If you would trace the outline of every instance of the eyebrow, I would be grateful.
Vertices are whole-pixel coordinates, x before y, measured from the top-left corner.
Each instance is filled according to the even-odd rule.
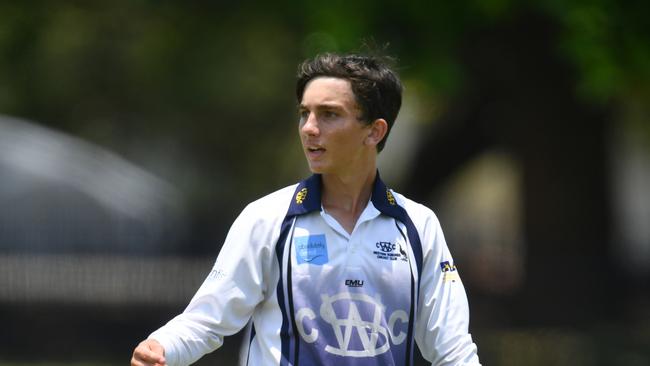
[[[320,103],[322,104],[317,104],[315,107],[316,110],[345,110],[344,106],[341,105],[337,103]],[[303,110],[308,109],[306,105],[305,105],[301,103],[297,105],[297,110]]]

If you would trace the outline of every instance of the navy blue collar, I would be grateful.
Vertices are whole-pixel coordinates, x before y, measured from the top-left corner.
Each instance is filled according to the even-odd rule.
[[[295,216],[305,214],[314,211],[321,211],[321,192],[322,180],[320,174],[315,174],[299,183],[295,191],[288,211],[287,216]]]
[[[300,182],[296,189],[288,211],[287,216],[295,216],[321,210],[321,195],[322,179],[320,174],[315,174]],[[377,172],[376,178],[374,184],[371,200],[373,204],[381,213],[389,216],[404,222],[406,213],[403,208],[398,205],[393,195],[383,182]]]

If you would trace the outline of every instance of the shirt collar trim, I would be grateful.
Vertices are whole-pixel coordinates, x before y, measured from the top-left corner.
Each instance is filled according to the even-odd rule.
[[[300,182],[296,188],[288,212],[288,216],[297,216],[321,210],[321,196],[322,178],[320,174],[315,174]],[[405,212],[403,208],[399,206],[391,190],[387,188],[377,171],[376,178],[373,187],[371,201],[374,207],[381,213],[397,219],[401,221],[404,219]]]

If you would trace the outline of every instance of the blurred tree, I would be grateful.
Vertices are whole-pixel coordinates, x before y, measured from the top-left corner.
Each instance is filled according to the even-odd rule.
[[[296,35],[277,14],[269,13],[262,7],[219,4],[123,1],[88,4],[69,2],[4,3],[0,4],[0,112],[26,117],[108,147],[163,176],[186,192],[196,220],[194,245],[185,246],[192,251],[215,253],[226,229],[241,205],[270,187],[288,184],[287,176],[296,176],[301,170],[298,164],[287,164],[286,154],[299,154],[299,148],[286,152],[285,146],[292,147],[293,133],[293,76],[298,55],[292,45],[298,43]]]
[[[398,57],[404,79],[418,80],[422,97],[439,106],[440,117],[430,121],[426,139],[416,159],[417,170],[405,180],[401,191],[423,200],[461,166],[491,145],[506,148],[520,159],[524,170],[527,276],[522,291],[496,306],[517,324],[586,324],[611,311],[616,301],[617,271],[611,264],[610,224],[606,165],[606,137],[617,116],[634,109],[627,121],[650,141],[650,21],[650,2],[639,0],[542,1],[484,0],[470,2],[335,0],[326,2],[142,1],[81,2],[55,1],[0,1],[0,113],[27,118],[109,148],[170,181],[187,194],[193,227],[178,254],[214,256],[233,217],[245,202],[305,175],[295,134],[294,72],[298,61],[317,52],[357,50],[362,43],[389,44],[386,51]],[[165,312],[146,324],[153,326],[168,318]],[[132,330],[130,342],[120,338],[127,348],[141,335]],[[474,302],[479,301],[480,289],[472,289]]]
[[[446,104],[442,115],[431,128],[416,157],[415,169],[405,181],[405,191],[423,201],[455,171],[489,147],[499,146],[514,154],[523,167],[526,253],[526,281],[510,306],[502,308],[509,314],[517,314],[516,324],[563,325],[587,324],[615,313],[619,301],[610,295],[622,280],[612,273],[618,272],[612,258],[611,227],[607,162],[608,136],[620,110],[628,108],[642,109],[633,123],[635,128],[650,138],[648,119],[650,94],[650,28],[642,15],[648,12],[648,4],[640,1],[624,3],[604,0],[584,2],[542,1],[527,5],[505,0],[466,3],[412,2],[408,4],[385,4],[380,11],[362,2],[354,5],[364,10],[348,9],[345,4],[337,2],[326,12],[317,12],[318,4],[310,7],[314,30],[340,39],[352,35],[352,40],[367,35],[390,41],[405,68],[403,74],[426,81],[435,95]],[[351,22],[350,14],[361,14],[352,31],[339,23]],[[337,14],[337,21],[330,21],[332,13]]]
[[[319,51],[352,51],[365,41],[389,44],[387,52],[399,56],[404,78],[421,80],[445,111],[418,157],[418,174],[407,181],[405,191],[422,198],[464,162],[492,144],[509,147],[523,160],[525,169],[529,288],[546,292],[529,294],[530,304],[555,304],[578,284],[607,282],[598,275],[609,254],[604,136],[617,110],[640,105],[635,124],[650,137],[647,121],[650,90],[650,25],[645,19],[650,3],[642,1],[533,1],[526,4],[509,0],[454,2],[331,1],[327,2],[188,2],[119,0],[111,2],[39,1],[0,3],[0,113],[29,118],[110,148],[166,178],[187,193],[194,220],[193,236],[184,250],[192,254],[215,253],[231,220],[243,204],[273,187],[283,186],[305,173],[295,139],[293,81],[296,62]],[[582,286],[586,300],[602,292],[602,288]],[[584,304],[576,302],[567,318],[574,316]],[[549,265],[565,268],[562,272],[548,271]]]

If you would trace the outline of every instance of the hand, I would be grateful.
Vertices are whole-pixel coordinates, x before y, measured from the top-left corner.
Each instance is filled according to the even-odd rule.
[[[143,340],[135,349],[131,361],[131,366],[166,366],[166,361],[164,357],[164,348],[158,341],[151,339]]]

